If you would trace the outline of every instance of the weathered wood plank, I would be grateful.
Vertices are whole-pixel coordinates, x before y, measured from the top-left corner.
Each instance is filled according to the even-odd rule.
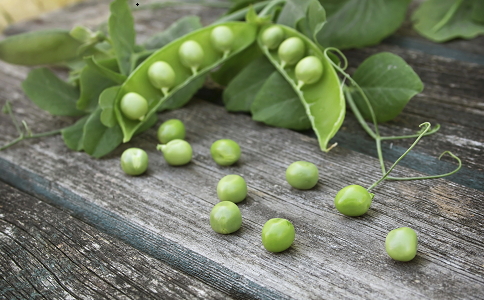
[[[368,216],[354,219],[343,217],[333,209],[332,200],[337,191],[345,185],[354,183],[366,186],[378,178],[380,173],[377,160],[339,146],[328,154],[321,153],[314,138],[287,130],[272,128],[253,122],[244,114],[227,114],[222,108],[203,102],[195,102],[183,109],[161,115],[163,119],[179,117],[187,124],[189,142],[194,146],[195,156],[191,165],[179,168],[169,167],[155,150],[156,141],[154,128],[102,160],[93,160],[84,154],[68,151],[59,137],[26,142],[0,153],[1,179],[64,208],[70,213],[134,247],[178,269],[234,296],[266,295],[305,298],[393,298],[397,299],[454,298],[479,299],[484,297],[483,229],[482,192],[444,180],[412,182],[388,182],[376,189],[377,196]],[[448,94],[457,93],[438,74],[457,71],[466,87],[446,104],[464,117],[460,122],[453,119],[454,111],[441,111],[444,115],[407,111],[397,120],[382,127],[385,133],[411,131],[422,120],[430,119],[449,126],[450,130],[434,140],[424,139],[431,150],[419,146],[416,153],[440,154],[440,150],[450,150],[460,155],[467,145],[455,143],[451,136],[463,137],[480,145],[465,162],[471,171],[483,172],[479,152],[482,146],[478,115],[482,111],[479,80],[466,82],[474,73],[482,74],[476,66],[389,45],[383,45],[371,49],[349,52],[350,62],[360,60],[371,51],[389,50],[402,55],[412,65],[421,63],[430,80],[423,78],[425,85],[433,87],[433,96],[422,95],[427,104],[423,108],[438,109],[441,88]],[[208,224],[208,212],[217,201],[215,187],[217,182],[224,174],[242,174],[249,183],[249,198],[240,205],[244,219],[243,228],[234,235],[221,236],[212,232]],[[19,84],[28,69],[1,64],[0,95],[14,100],[14,110],[39,130],[50,130],[72,123],[71,119],[51,117],[34,109],[21,93]],[[261,226],[270,217],[286,217],[296,225],[297,241],[290,250],[279,255],[270,254],[262,248],[259,237]],[[415,260],[406,264],[393,262],[384,252],[384,237],[389,230],[401,226],[409,226],[417,230],[420,240],[419,253]],[[307,160],[316,163],[321,171],[320,183],[313,191],[291,190],[283,178],[286,165],[296,160]],[[151,164],[147,175],[135,178],[124,175],[117,165],[121,151],[130,145],[148,149]],[[227,137],[237,140],[243,148],[243,159],[235,166],[226,169],[216,166],[210,158],[209,147],[214,140]],[[140,39],[150,33],[153,15],[169,18],[174,16],[155,12],[136,12]],[[6,118],[1,118],[1,143],[13,137],[16,131]],[[398,167],[395,174],[418,175],[414,170]],[[354,119],[348,116],[345,130],[356,128]],[[474,96],[462,106],[458,104],[468,97],[467,88]],[[354,137],[362,136],[362,130],[354,130]],[[370,140],[362,137],[355,144]],[[418,101],[413,110],[420,110]]]
[[[168,166],[154,149],[156,144],[155,129],[151,130],[122,147],[137,146],[148,150],[151,167],[145,176],[133,178],[123,174],[118,165],[120,149],[104,160],[94,160],[81,153],[67,151],[58,137],[29,142],[1,153],[1,164],[5,172],[2,179],[49,198],[59,197],[68,203],[89,202],[126,220],[125,227],[146,231],[146,235],[131,242],[143,251],[150,250],[152,237],[159,236],[232,270],[244,278],[288,295],[300,295],[305,298],[317,298],[322,296],[370,298],[377,296],[388,298],[479,298],[482,294],[483,275],[482,208],[483,193],[442,180],[406,183],[386,183],[376,190],[375,202],[368,216],[356,219],[343,217],[332,208],[332,198],[343,185],[354,183],[368,185],[379,177],[378,163],[372,158],[338,147],[328,154],[321,153],[315,140],[294,132],[265,126],[252,122],[247,116],[227,114],[222,108],[203,102],[194,102],[186,108],[162,115],[164,119],[175,117],[182,119],[187,125],[189,142],[193,145],[195,157],[189,166],[177,168]],[[213,233],[208,224],[208,215],[211,208],[217,202],[215,188],[217,182],[224,174],[242,174],[249,184],[249,199],[240,205],[244,219],[244,227],[234,235],[223,236]],[[298,236],[295,245],[288,251],[279,255],[270,254],[261,247],[259,234],[262,224],[271,217],[286,217],[295,223]],[[385,234],[394,227],[412,226],[419,233],[420,245],[418,258],[409,264],[396,263],[387,257],[383,248]],[[317,188],[310,191],[297,191],[290,189],[284,179],[284,169],[295,160],[309,160],[319,165],[322,175]],[[241,144],[244,156],[236,166],[225,168],[217,167],[210,158],[209,147],[215,139],[231,137]],[[113,217],[103,215],[100,220],[89,220],[95,226],[107,226]],[[412,170],[397,168],[397,174],[416,175]],[[108,225],[104,230],[119,238],[121,234]]]
[[[0,297],[7,299],[70,299],[88,298],[127,299],[206,299],[207,295],[215,299],[225,299],[229,297],[216,290],[125,244],[70,216],[67,212],[51,206],[37,199],[20,192],[0,182],[0,275],[2,279],[0,286]]]

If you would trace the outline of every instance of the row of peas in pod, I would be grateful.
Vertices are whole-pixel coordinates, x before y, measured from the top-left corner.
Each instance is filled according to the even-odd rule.
[[[176,97],[176,93],[191,84],[200,82],[205,74],[217,67],[234,55],[242,51],[255,42],[258,25],[244,22],[228,22],[221,25],[212,25],[193,32],[184,36],[161,48],[141,63],[129,76],[121,86],[112,101],[113,114],[123,133],[123,142],[128,142],[132,137],[154,115],[164,102],[169,101],[172,97]]]
[[[162,91],[163,96],[167,96],[177,81],[176,78],[177,74],[171,65],[167,61],[159,60],[151,64],[147,72],[149,82],[157,89]],[[187,40],[181,44],[178,50],[178,57],[183,66],[191,70],[192,75],[196,75],[200,67],[204,61],[205,55],[204,50],[198,42],[193,40]],[[143,96],[135,92],[128,92],[122,98],[120,104],[120,109],[124,116],[131,120],[137,120],[142,121],[148,112],[149,107],[148,102]],[[210,37],[213,47],[223,54],[224,58],[228,56],[231,50],[234,40],[234,35],[232,31],[229,27],[221,25],[212,29]]]

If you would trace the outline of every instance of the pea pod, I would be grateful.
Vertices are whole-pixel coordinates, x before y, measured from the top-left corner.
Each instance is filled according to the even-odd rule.
[[[67,30],[52,29],[54,30],[48,30],[24,33],[12,36],[5,39],[0,42],[0,59],[11,64],[26,65],[38,65],[59,63],[71,60],[77,58],[77,51],[82,43],[71,36]]]
[[[345,102],[339,79],[329,60],[323,53],[320,48],[309,39],[294,29],[281,25],[275,25],[280,27],[284,33],[285,40],[297,37],[304,43],[304,54],[302,58],[310,56],[319,59],[322,65],[322,73],[320,74],[319,70],[307,70],[312,73],[308,78],[301,67],[296,68],[298,61],[291,61],[292,65],[288,66],[284,61],[287,57],[280,58],[278,48],[271,49],[267,44],[267,39],[264,35],[265,30],[269,28],[274,31],[274,25],[270,24],[262,28],[258,37],[258,43],[263,52],[295,91],[304,106],[312,127],[317,136],[321,150],[327,152],[332,148],[328,146],[329,141],[336,133],[342,124],[344,119],[345,111]]]
[[[121,87],[116,97],[114,107],[117,119],[122,129],[124,137],[123,141],[128,142],[136,131],[143,123],[143,121],[135,120],[131,120],[123,114],[120,107],[121,99],[128,93],[133,92],[138,94],[148,101],[148,111],[144,119],[149,119],[164,102],[172,95],[185,87],[225,61],[248,47],[255,41],[258,28],[256,24],[251,24],[243,22],[229,22],[222,24],[233,32],[238,38],[234,40],[229,52],[226,56],[212,43],[211,34],[213,29],[221,24],[206,27],[188,34],[178,39],[158,50],[149,57],[133,71]],[[149,69],[151,65],[159,61],[163,61],[169,63],[175,74],[175,78],[173,86],[167,91],[163,91],[152,84],[149,78]],[[188,66],[180,59],[179,52],[180,47],[187,41],[192,41],[198,43],[203,50],[203,59],[200,64],[196,69]]]

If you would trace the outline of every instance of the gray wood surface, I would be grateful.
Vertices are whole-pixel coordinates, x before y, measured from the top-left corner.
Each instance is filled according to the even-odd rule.
[[[448,149],[463,158],[464,169],[452,178],[409,182],[386,182],[375,189],[376,197],[368,214],[358,218],[344,217],[333,208],[332,201],[337,191],[350,183],[368,186],[380,177],[379,163],[375,157],[373,141],[365,135],[350,112],[335,139],[340,145],[328,153],[322,153],[310,132],[301,133],[266,126],[252,121],[247,114],[229,114],[219,105],[196,99],[182,109],[161,114],[159,119],[179,118],[187,125],[187,139],[194,148],[194,158],[188,166],[170,167],[156,150],[156,130],[152,129],[100,160],[67,149],[59,136],[25,141],[0,153],[0,180],[41,200],[34,199],[2,185],[0,215],[2,250],[10,255],[0,263],[0,271],[15,274],[0,282],[8,287],[23,286],[4,293],[6,299],[16,294],[20,299],[45,287],[42,282],[36,285],[32,277],[12,268],[9,262],[22,259],[28,268],[38,267],[39,274],[52,277],[65,272],[72,275],[69,288],[82,285],[79,278],[91,278],[109,287],[103,296],[115,298],[158,298],[140,285],[152,278],[159,280],[157,287],[169,297],[192,298],[204,295],[208,298],[224,297],[220,292],[235,298],[356,299],[484,299],[483,186],[483,70],[480,64],[434,54],[389,42],[375,47],[346,52],[353,68],[373,52],[388,51],[401,55],[419,73],[426,87],[425,92],[413,99],[397,119],[382,126],[382,134],[398,134],[414,132],[423,120],[442,124],[442,130],[434,136],[426,137],[407,160],[395,170],[395,175],[412,176],[452,169],[456,165],[448,158],[439,163],[434,157]],[[249,197],[239,205],[243,216],[243,227],[233,235],[219,235],[211,230],[208,220],[210,210],[218,201],[215,188],[218,180],[228,174],[241,174],[248,183]],[[38,110],[23,94],[19,85],[30,69],[0,63],[0,104],[12,99],[14,112],[39,132],[63,127],[74,122],[69,118],[54,117]],[[75,23],[97,24],[107,16],[106,1],[85,4],[43,18],[41,23],[31,22],[12,28],[11,33],[41,27],[70,27]],[[221,10],[187,7],[160,11],[142,11],[135,14],[140,40],[186,13],[201,15],[204,23],[209,23]],[[275,216],[290,219],[296,227],[296,241],[288,251],[278,254],[269,253],[261,246],[260,231],[264,222]],[[385,254],[384,241],[387,232],[402,225],[414,228],[419,236],[418,256],[409,263],[395,262]],[[284,173],[287,166],[298,159],[315,163],[320,171],[320,180],[314,190],[300,191],[292,189],[285,180]],[[220,138],[232,138],[240,144],[243,152],[241,160],[233,167],[219,167],[212,161],[209,151],[211,143]],[[148,151],[150,165],[146,175],[129,178],[119,167],[119,158],[123,150],[134,145]],[[0,145],[15,137],[15,128],[3,115],[0,120]],[[385,144],[385,157],[391,161],[408,146],[410,140]],[[91,247],[88,259],[77,254],[86,245],[93,245],[89,236],[99,237],[102,249],[108,248],[115,254],[106,254]],[[85,287],[73,297],[90,298],[101,286]],[[204,90],[197,97],[218,102],[219,90]],[[473,40],[448,49],[464,51],[468,48],[477,49]],[[5,223],[19,234],[15,243],[5,228]],[[112,281],[111,273],[119,274],[128,284]],[[67,290],[62,280],[51,283],[61,290]],[[142,278],[134,277],[129,271],[142,273]],[[164,290],[164,279],[173,284]],[[63,265],[73,267],[72,271],[59,268]],[[84,236],[85,240],[75,240],[76,234]],[[9,244],[2,243],[9,236]]]
[[[28,195],[0,182],[0,279],[0,295],[6,299],[69,299],[82,298],[143,299],[152,298],[175,299],[185,298],[190,299],[206,299],[207,295],[215,299],[227,299],[226,295],[146,254],[70,216],[68,212],[52,206],[38,199]]]

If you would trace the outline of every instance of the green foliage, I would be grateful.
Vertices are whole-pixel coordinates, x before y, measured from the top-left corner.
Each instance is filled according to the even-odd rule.
[[[425,37],[435,42],[444,42],[456,38],[464,38],[468,39],[476,37],[477,35],[484,34],[484,25],[482,21],[484,18],[484,5],[476,0],[429,0],[422,3],[412,16],[415,30]]]
[[[423,84],[419,77],[403,59],[396,55],[387,52],[383,52],[378,54],[373,55],[365,60],[358,68],[352,77],[358,84],[369,99],[378,122],[384,122],[392,120],[400,113],[411,98],[423,90]],[[371,115],[367,105],[359,92],[353,88],[352,95],[361,113],[366,119],[371,120]]]
[[[76,101],[79,96],[79,91],[73,86],[59,79],[53,72],[46,68],[41,68],[32,70],[26,79],[22,84],[22,88],[27,96],[40,108],[54,115],[65,116],[80,116],[85,113],[76,108]]]
[[[278,71],[273,71],[264,83],[256,95],[251,107],[252,118],[257,121],[273,126],[298,130],[303,130],[311,128],[311,123],[308,118],[306,111],[299,97],[290,85],[287,84],[285,79]]]
[[[325,47],[335,47],[340,49],[359,48],[376,44],[382,41],[386,37],[392,34],[402,23],[405,17],[408,5],[411,0],[319,0],[326,11],[327,18],[327,22],[322,30],[317,35],[318,42]]]
[[[111,14],[109,18],[109,33],[112,41],[112,45],[115,52],[121,74],[128,75],[132,71],[131,66],[131,55],[136,52],[135,49],[135,40],[136,34],[134,30],[134,21],[128,4],[126,0],[116,0],[111,3],[110,8]]]
[[[264,84],[265,80],[273,73],[275,69],[266,57],[262,56],[249,64],[229,83],[223,93],[223,99],[227,110],[235,112],[238,111],[249,112],[256,95]]]
[[[144,47],[149,50],[155,50],[161,48],[171,42],[183,36],[184,35],[203,27],[200,22],[200,18],[195,16],[189,16],[181,18],[172,24],[165,30],[159,33],[152,36],[143,43]]]

